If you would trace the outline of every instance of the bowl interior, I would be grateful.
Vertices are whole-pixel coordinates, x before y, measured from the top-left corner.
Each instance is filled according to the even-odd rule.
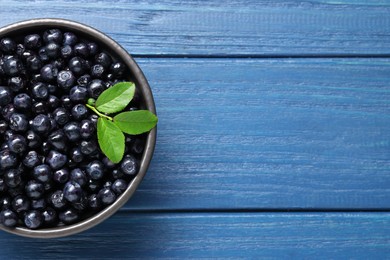
[[[80,38],[97,43],[101,49],[110,54],[114,59],[122,61],[127,67],[128,80],[133,81],[136,85],[138,93],[142,99],[141,106],[143,109],[147,109],[156,114],[156,111],[153,96],[150,87],[143,73],[132,57],[128,54],[126,50],[113,40],[101,32],[89,26],[81,24],[77,22],[61,19],[33,19],[9,25],[0,29],[0,38],[6,37],[12,37],[17,39],[31,33],[40,33],[47,29],[56,28],[74,33]],[[0,229],[12,233],[23,236],[41,238],[48,238],[68,236],[88,229],[96,225],[112,215],[121,207],[125,204],[135,191],[145,175],[153,155],[156,139],[156,127],[147,134],[144,151],[141,158],[139,171],[135,178],[130,182],[126,191],[111,205],[94,215],[73,225],[34,230],[20,227],[14,228],[8,228],[0,225]]]

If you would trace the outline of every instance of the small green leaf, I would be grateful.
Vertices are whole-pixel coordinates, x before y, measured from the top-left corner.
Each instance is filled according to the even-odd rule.
[[[100,117],[97,123],[97,132],[98,140],[100,148],[103,152],[112,162],[116,163],[120,162],[124,154],[125,146],[125,139],[124,135],[117,125],[111,121],[104,118]]]
[[[152,129],[157,123],[158,119],[156,115],[147,110],[138,110],[136,111],[132,111],[124,112],[119,114],[114,117],[114,123],[125,133],[133,135],[137,135],[148,131]]]
[[[120,82],[109,88],[99,95],[98,99],[96,101],[95,105],[97,110],[101,112],[109,114],[114,113],[121,111],[129,104],[132,99],[134,95],[135,89],[135,84],[131,82]]]

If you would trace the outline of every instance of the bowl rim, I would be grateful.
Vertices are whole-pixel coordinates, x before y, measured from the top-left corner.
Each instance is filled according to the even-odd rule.
[[[121,58],[134,77],[138,84],[137,88],[141,91],[146,108],[150,111],[156,114],[156,110],[153,95],[150,87],[148,81],[136,62],[128,52],[114,40],[102,32],[88,25],[71,20],[59,18],[39,18],[21,21],[10,24],[0,28],[0,38],[13,33],[27,29],[36,30],[40,28],[57,28],[71,31],[91,39],[100,45],[104,45],[104,49],[108,48],[110,52]],[[55,238],[69,236],[84,231],[93,227],[110,217],[129,200],[141,182],[145,175],[152,159],[155,147],[157,132],[157,127],[155,127],[147,135],[145,147],[140,163],[140,168],[138,173],[133,179],[124,193],[120,195],[114,203],[92,216],[86,219],[71,225],[34,230],[27,229],[22,227],[10,228],[0,225],[0,229],[10,233],[26,237],[37,238]]]

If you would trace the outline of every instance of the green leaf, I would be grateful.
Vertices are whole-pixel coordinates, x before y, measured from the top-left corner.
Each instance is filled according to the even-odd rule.
[[[115,123],[104,118],[100,117],[97,123],[97,132],[98,140],[100,148],[103,152],[112,162],[116,163],[120,162],[124,154],[125,146],[125,138],[123,133]]]
[[[109,88],[100,94],[95,104],[97,110],[101,112],[109,114],[114,113],[121,111],[129,104],[133,97],[135,92],[135,84],[131,82],[120,82]]]
[[[114,123],[125,133],[133,135],[137,135],[142,133],[147,132],[153,128],[157,123],[158,119],[156,115],[147,110],[139,110],[135,111],[131,111],[125,112],[119,114],[114,117]]]

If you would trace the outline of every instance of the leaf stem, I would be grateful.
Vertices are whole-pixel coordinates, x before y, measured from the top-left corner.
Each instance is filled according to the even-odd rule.
[[[87,104],[86,103],[86,107],[87,107],[93,111],[98,115],[101,117],[105,118],[111,121],[113,121],[113,118],[104,114],[100,113],[94,106]]]

